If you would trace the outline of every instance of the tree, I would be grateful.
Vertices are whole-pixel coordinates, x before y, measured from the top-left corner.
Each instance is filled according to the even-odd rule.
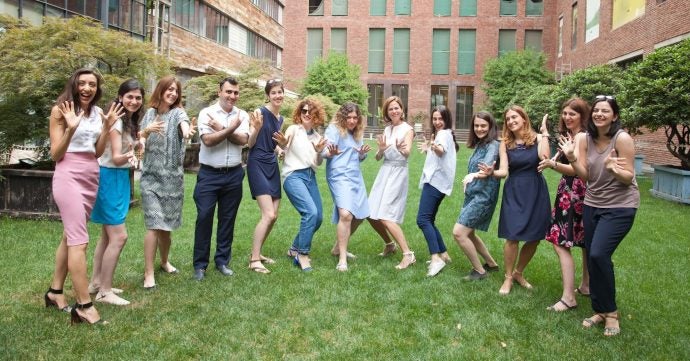
[[[5,30],[0,35],[0,88],[0,150],[5,150],[13,144],[33,139],[48,139],[48,118],[51,107],[67,80],[76,69],[87,66],[95,67],[102,73],[104,80],[101,107],[113,99],[121,82],[129,78],[136,78],[143,82],[149,78],[157,78],[170,73],[170,63],[164,57],[156,55],[151,44],[138,41],[119,32],[103,30],[102,24],[80,17],[75,17],[67,20],[47,18],[42,26],[29,26],[10,17],[0,15],[0,22]]]
[[[488,98],[487,109],[501,122],[502,113],[515,97],[533,87],[555,83],[554,74],[545,67],[546,59],[544,54],[528,50],[523,51],[510,52],[488,61],[484,68],[483,80],[486,85],[482,87]]]
[[[331,53],[324,59],[319,59],[307,69],[307,74],[302,87],[300,91],[303,96],[321,94],[327,96],[336,104],[341,105],[346,102],[350,101],[358,104],[363,111],[366,112],[368,95],[367,90],[360,81],[360,66],[350,63],[345,55],[337,53]]]
[[[623,119],[625,126],[634,131],[644,127],[651,131],[664,128],[667,139],[667,148],[672,155],[680,160],[684,169],[690,169],[690,38],[677,44],[659,49],[648,55],[640,62],[628,69],[628,75],[625,79],[620,104],[626,104],[627,111]]]

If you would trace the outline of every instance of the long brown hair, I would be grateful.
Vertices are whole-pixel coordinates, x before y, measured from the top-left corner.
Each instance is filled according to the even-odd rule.
[[[177,87],[177,98],[174,103],[169,108],[172,109],[179,106],[181,101],[182,95],[182,90],[180,82],[175,76],[170,75],[166,76],[159,80],[152,94],[150,99],[149,106],[155,109],[158,109],[162,100],[164,94],[170,86],[174,83]]]
[[[525,146],[530,147],[536,142],[536,132],[533,130],[528,116],[523,108],[517,105],[510,105],[503,114],[504,122],[502,135],[502,139],[505,143],[507,149],[513,149],[516,145],[516,138],[512,131],[510,131],[506,123],[507,121],[507,116],[508,112],[513,111],[519,114],[525,121],[519,135]]]
[[[580,115],[580,129],[576,133],[580,132],[584,132],[587,130],[587,126],[589,122],[590,112],[590,107],[586,101],[578,97],[576,97],[568,100],[563,103],[561,110],[565,109],[565,107],[569,107]],[[569,130],[566,126],[562,111],[559,122],[559,133],[565,135],[567,134]]]
[[[66,101],[72,101],[74,104],[76,114],[81,110],[83,110],[86,116],[90,115],[92,109],[100,99],[102,95],[102,91],[101,87],[103,83],[103,79],[99,72],[92,68],[80,68],[73,73],[65,85],[62,92],[57,99],[57,104],[62,104]],[[87,109],[81,109],[81,104],[79,100],[79,90],[78,85],[80,76],[85,74],[91,74],[95,76],[97,80],[97,88],[94,97],[88,105]]]
[[[391,96],[385,100],[383,106],[383,116],[386,123],[390,123],[393,120],[389,118],[388,113],[388,108],[391,103],[396,102],[400,107],[402,111],[401,121],[404,122],[405,116],[405,108],[403,103],[401,99],[397,96]]]

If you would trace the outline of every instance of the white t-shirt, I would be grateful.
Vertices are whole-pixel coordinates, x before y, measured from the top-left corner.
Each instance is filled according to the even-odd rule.
[[[451,195],[456,169],[456,155],[455,144],[453,141],[452,130],[448,129],[442,129],[435,135],[434,143],[442,146],[444,150],[444,154],[440,157],[430,149],[428,150],[421,178],[418,186],[422,188],[424,183],[428,183],[442,193],[446,195]]]

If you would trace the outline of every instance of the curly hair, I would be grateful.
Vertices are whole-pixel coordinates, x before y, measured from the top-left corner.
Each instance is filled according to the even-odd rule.
[[[503,114],[504,122],[507,122],[507,116],[508,112],[513,111],[517,113],[525,120],[522,129],[519,130],[519,138],[523,141],[525,146],[530,147],[536,142],[536,132],[533,130],[528,116],[523,108],[517,105],[510,105]],[[503,125],[502,139],[505,143],[507,149],[513,149],[516,145],[516,138],[512,131],[510,131],[506,124]]]
[[[324,108],[322,104],[317,100],[313,98],[306,98],[299,101],[296,106],[293,112],[292,116],[292,120],[293,124],[302,124],[301,115],[301,111],[304,106],[308,105],[309,109],[309,113],[314,127],[317,127],[323,125],[326,118],[326,113]]]
[[[362,113],[359,107],[356,103],[350,102],[345,102],[339,109],[336,113],[331,124],[335,124],[338,128],[341,134],[344,135],[348,131],[347,126],[347,118],[349,113],[354,112],[356,113],[359,119],[357,125],[353,131],[353,138],[358,141],[362,139],[365,127],[364,117],[363,119]]]

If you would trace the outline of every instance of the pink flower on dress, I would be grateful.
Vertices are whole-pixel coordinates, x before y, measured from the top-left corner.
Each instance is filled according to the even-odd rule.
[[[561,196],[559,200],[559,208],[563,210],[566,210],[570,208],[571,201],[569,192],[564,192]]]

